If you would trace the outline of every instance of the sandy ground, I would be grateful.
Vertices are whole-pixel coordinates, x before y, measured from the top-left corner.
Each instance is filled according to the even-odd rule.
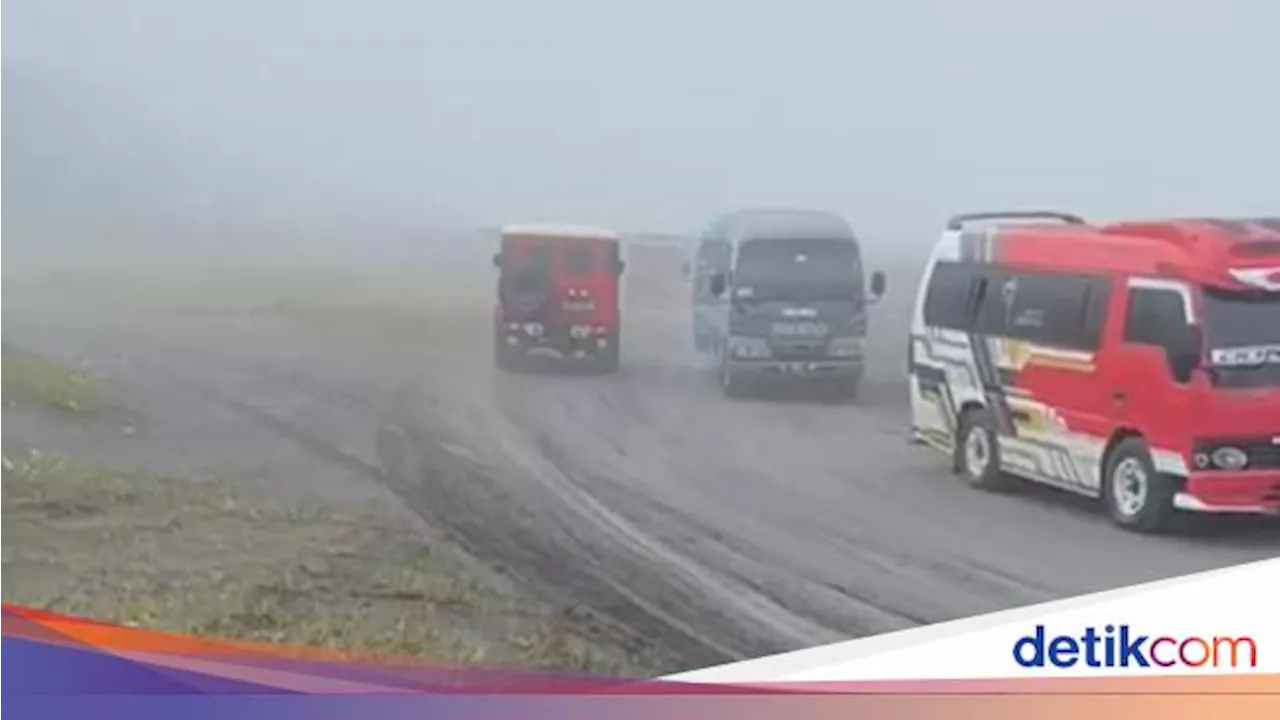
[[[214,474],[247,488],[263,485],[347,500],[379,498],[405,510],[468,555],[555,607],[577,607],[622,647],[657,647],[665,669],[692,668],[1275,556],[1280,538],[1274,522],[1198,522],[1180,537],[1146,537],[1120,532],[1086,501],[1033,487],[1006,496],[977,493],[948,475],[942,457],[906,444],[902,325],[909,288],[877,308],[868,383],[855,404],[725,399],[691,350],[681,302],[629,306],[622,371],[611,378],[502,373],[492,370],[489,329],[461,319],[418,341],[359,322],[320,327],[279,312],[171,316],[5,311],[4,340],[84,364],[128,397],[129,444],[81,430],[63,432],[6,414],[5,443],[29,443],[119,468],[141,460],[129,447],[145,443],[147,471],[194,476]]]

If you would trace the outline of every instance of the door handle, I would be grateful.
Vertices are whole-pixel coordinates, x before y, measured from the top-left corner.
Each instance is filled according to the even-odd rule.
[[[1118,404],[1122,403],[1126,400],[1127,396],[1126,392],[1122,389],[1116,389],[1112,391],[1111,395],[1112,401]]]

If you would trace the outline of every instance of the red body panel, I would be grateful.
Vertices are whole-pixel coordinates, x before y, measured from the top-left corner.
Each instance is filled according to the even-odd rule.
[[[1263,471],[1248,471],[1232,472],[1217,471],[1213,472],[1191,472],[1183,490],[1198,500],[1210,511],[1224,511],[1262,509],[1275,512],[1280,499],[1280,473]]]
[[[548,315],[541,320],[551,328],[567,327],[571,325],[590,325],[617,334],[620,324],[619,297],[619,277],[615,261],[619,246],[618,241],[610,238],[551,237],[552,236],[508,236],[503,239],[502,256],[518,262],[535,252],[545,252],[549,261],[552,296]],[[595,307],[588,311],[571,311],[564,309],[564,304],[589,299]],[[590,265],[576,264],[572,253],[590,254]],[[496,308],[496,321],[504,322],[500,298]]]
[[[1280,268],[1280,231],[1273,226],[1180,221],[1094,226],[1023,226],[1000,229],[994,237],[994,263],[1011,269],[1056,271],[1108,277],[1112,281],[1102,339],[1091,361],[1069,366],[1031,363],[1015,374],[1013,385],[1055,409],[1073,433],[1107,439],[1122,431],[1140,433],[1152,449],[1179,455],[1189,471],[1183,491],[1209,510],[1275,509],[1280,494],[1280,469],[1193,472],[1192,443],[1201,438],[1280,436],[1280,387],[1241,389],[1215,387],[1201,370],[1185,385],[1174,380],[1163,350],[1124,342],[1123,334],[1128,300],[1127,283],[1132,277],[1178,280],[1194,288],[1205,286],[1244,290],[1251,287],[1231,271],[1254,268]],[[1199,296],[1192,301],[1199,319]],[[1279,271],[1273,281],[1280,291]]]

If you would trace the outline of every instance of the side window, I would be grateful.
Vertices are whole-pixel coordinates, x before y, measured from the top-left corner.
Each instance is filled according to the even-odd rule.
[[[973,328],[976,333],[990,335],[1003,336],[1007,334],[1009,314],[1010,291],[1017,286],[1010,283],[1011,276],[994,268],[984,268],[980,275],[975,276],[969,299],[967,311],[973,319]]]
[[[1125,321],[1124,338],[1126,342],[1168,347],[1173,333],[1187,325],[1183,296],[1174,290],[1138,287],[1130,290],[1127,315]]]
[[[710,265],[709,273],[729,268],[731,266],[732,252],[732,246],[726,241],[719,238],[714,238],[708,241],[708,261]]]
[[[729,258],[729,248],[728,244],[713,238],[708,237],[701,242],[696,255],[694,271],[695,288],[698,295],[704,297],[710,297],[711,277],[718,271],[727,267]]]
[[[615,272],[621,270],[624,266],[624,262],[621,244],[616,242],[610,244],[607,254],[608,262]]]
[[[1103,278],[1089,278],[1085,303],[1081,310],[1081,326],[1085,349],[1097,349],[1101,344],[1111,292],[1111,281]]]
[[[1022,273],[1006,281],[1002,289],[1006,304],[1006,325],[1004,334],[1009,337],[1060,347],[1082,350],[1095,350],[1100,340],[1101,328],[1109,286],[1104,278],[1042,273]]]
[[[564,257],[566,268],[569,273],[581,275],[590,273],[593,268],[593,255],[592,248],[588,246],[569,247]]]
[[[968,330],[970,325],[967,313],[971,306],[971,287],[976,276],[974,269],[963,264],[951,262],[937,262],[930,273],[923,311],[925,325],[960,330]]]
[[[695,257],[692,270],[695,297],[706,300],[710,294],[711,256],[710,241],[704,238],[699,244]]]

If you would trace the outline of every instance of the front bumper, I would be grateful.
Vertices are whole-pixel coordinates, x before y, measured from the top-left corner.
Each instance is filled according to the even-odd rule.
[[[1245,470],[1234,471],[1192,472],[1174,498],[1174,506],[1182,510],[1207,513],[1230,513],[1280,515],[1280,470]]]

